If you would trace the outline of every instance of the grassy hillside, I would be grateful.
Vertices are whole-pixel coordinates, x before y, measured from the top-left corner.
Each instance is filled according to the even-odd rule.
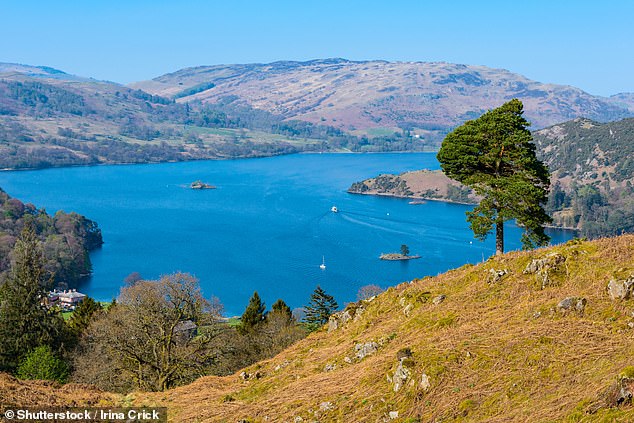
[[[204,377],[193,383],[164,393],[136,393],[124,396],[100,392],[83,386],[20,381],[6,376],[0,376],[1,403],[76,405],[95,404],[110,405],[167,406],[171,422],[355,421],[442,422],[633,422],[634,408],[628,394],[634,392],[634,292],[626,299],[612,298],[607,286],[634,282],[634,235],[591,241],[572,241],[560,246],[528,252],[515,252],[492,258],[476,266],[468,265],[441,275],[403,283],[372,299],[349,305],[326,326],[273,358],[246,368],[243,373],[225,377]]]
[[[564,245],[530,252],[515,252],[492,258],[476,266],[468,265],[435,277],[429,277],[396,286],[372,300],[347,305],[348,322],[343,313],[332,319],[331,330],[325,327],[273,358],[246,368],[243,375],[202,378],[192,384],[162,393],[137,393],[122,397],[103,393],[88,397],[77,394],[71,401],[80,404],[102,400],[106,403],[167,406],[171,422],[217,421],[222,422],[306,421],[489,422],[527,421],[536,422],[633,422],[634,408],[629,399],[618,405],[619,389],[634,390],[634,328],[634,299],[612,299],[606,288],[611,280],[622,281],[634,278],[634,235],[587,242],[572,241]],[[0,398],[14,398],[9,391],[37,392],[28,403],[67,403],[69,391],[78,391],[77,387],[48,388],[42,395],[42,384],[16,381],[6,377],[0,380]]]
[[[633,300],[612,300],[605,289],[610,280],[634,277],[634,235],[591,242],[571,242],[561,246],[529,252],[516,252],[493,258],[476,266],[466,266],[435,277],[430,277],[393,287],[372,301],[348,306],[353,319],[330,332],[325,328],[273,358],[244,370],[254,376],[246,381],[238,375],[225,378],[210,377],[163,394],[139,394],[134,397],[136,403],[168,405],[173,421],[345,421],[386,421],[398,411],[397,421],[459,421],[470,422],[633,421],[634,409],[631,404],[617,407],[608,391],[625,371],[630,377],[634,360]],[[532,260],[545,258],[553,265],[535,273],[525,271]],[[362,359],[357,358],[358,346],[369,343],[377,349]],[[575,298],[571,309],[565,310],[557,305],[570,296]],[[400,367],[404,375],[397,390],[394,376]],[[496,282],[492,270],[508,272]],[[585,306],[581,312],[574,309],[579,302]]]

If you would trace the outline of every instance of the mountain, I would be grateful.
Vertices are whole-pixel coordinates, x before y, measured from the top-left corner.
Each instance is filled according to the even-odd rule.
[[[170,422],[274,421],[371,422],[392,420],[396,422],[633,421],[634,413],[631,396],[634,389],[634,364],[631,353],[634,348],[631,283],[634,279],[634,235],[591,241],[574,240],[556,247],[492,257],[480,264],[464,266],[441,275],[405,282],[373,298],[349,305],[324,327],[269,360],[259,362],[229,377],[204,377],[191,384],[161,393],[136,393],[118,396],[69,385],[60,388],[0,376],[0,397],[17,398],[21,405],[60,405],[60,398],[69,398],[69,393],[86,391],[86,396],[72,396],[73,405],[96,403],[101,396],[106,405],[167,406]]]
[[[580,116],[602,122],[634,115],[634,102],[631,94],[619,94],[610,98],[596,97],[573,87],[539,83],[505,70],[444,63],[396,63],[380,61],[356,62],[339,58],[303,62],[278,62],[267,64],[221,65],[185,69],[126,87],[116,83],[75,76],[50,67],[0,63],[0,168],[10,169],[106,163],[129,163],[255,157],[310,151],[428,151],[436,149],[449,129],[515,97],[524,101],[527,116],[537,129]]]
[[[358,134],[377,135],[406,129],[419,136],[435,142],[451,128],[502,104],[512,98],[518,98],[524,103],[527,117],[537,129],[579,117],[584,117],[600,121],[608,121],[634,115],[627,102],[617,98],[611,99],[593,96],[575,87],[537,82],[506,70],[479,66],[445,63],[367,61],[352,61],[341,59],[327,59],[302,62],[284,61],[265,64],[247,64],[206,66],[187,68],[146,81],[135,83],[130,86],[155,94],[176,99],[180,102],[199,101],[206,103],[216,103],[227,97],[236,98],[243,103],[287,118],[325,124]]]

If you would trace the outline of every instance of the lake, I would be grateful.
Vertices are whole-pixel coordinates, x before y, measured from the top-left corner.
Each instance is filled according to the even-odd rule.
[[[105,245],[91,254],[94,274],[77,288],[98,300],[109,300],[116,296],[126,276],[136,270],[147,280],[178,271],[188,272],[199,278],[204,295],[219,297],[228,316],[241,314],[256,289],[268,306],[280,297],[293,308],[307,304],[312,291],[319,284],[341,304],[355,300],[360,287],[374,283],[384,288],[427,275],[434,275],[467,263],[478,263],[495,252],[493,237],[484,242],[476,241],[465,220],[468,206],[432,201],[413,206],[403,199],[348,194],[346,190],[352,183],[384,173],[397,173],[419,169],[439,169],[434,153],[387,154],[306,154],[242,160],[82,167],[0,173],[0,185],[9,195],[45,208],[51,214],[58,210],[75,211],[97,222],[102,230]],[[379,254],[399,251],[402,244],[408,245],[412,254],[420,254],[422,259],[403,262],[380,261]],[[506,249],[520,249],[520,229],[509,223],[506,233]],[[573,231],[550,230],[553,244],[573,238]],[[199,179],[218,187],[214,190],[190,190],[189,183]],[[324,258],[326,270],[319,268]],[[340,213],[330,212],[335,205]]]

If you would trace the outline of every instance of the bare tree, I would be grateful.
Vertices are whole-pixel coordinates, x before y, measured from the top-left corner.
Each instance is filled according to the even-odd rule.
[[[163,277],[158,281],[141,281],[122,289],[115,306],[99,317],[91,324],[82,340],[75,365],[74,380],[97,384],[104,388],[124,391],[132,388],[144,390],[159,391],[190,381],[204,373],[204,368],[214,357],[212,342],[219,330],[217,324],[222,308],[218,301],[208,301],[202,296],[197,279],[188,274],[176,273]]]

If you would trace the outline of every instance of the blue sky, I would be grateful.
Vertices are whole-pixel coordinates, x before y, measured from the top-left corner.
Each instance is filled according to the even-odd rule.
[[[3,0],[0,15],[0,61],[52,66],[74,74],[125,83],[150,78],[188,66],[341,57],[354,60],[441,61],[505,68],[539,81],[577,86],[593,94],[604,95],[634,91],[634,24],[634,0],[591,1],[577,0],[492,1],[320,0],[271,1],[157,0],[39,0]]]

